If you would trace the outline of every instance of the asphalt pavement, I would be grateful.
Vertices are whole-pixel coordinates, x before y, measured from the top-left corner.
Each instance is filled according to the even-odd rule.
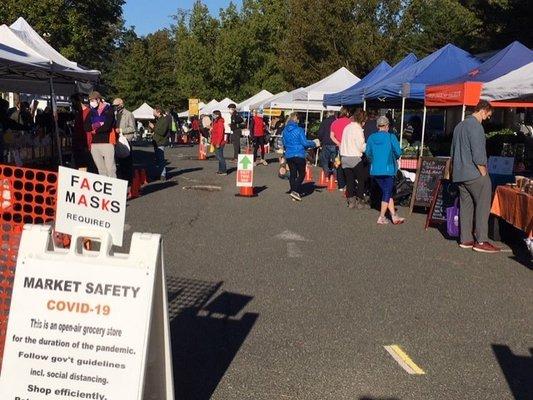
[[[168,182],[154,182],[144,187],[142,196],[129,203],[126,220],[128,238],[137,231],[162,233],[169,292],[176,396],[178,400],[316,399],[327,400],[533,399],[533,272],[527,259],[516,257],[510,249],[492,256],[462,249],[434,228],[424,231],[425,214],[399,209],[408,222],[399,226],[378,226],[376,210],[349,210],[341,193],[316,189],[299,204],[287,197],[288,181],[277,178],[277,162],[255,168],[255,186],[261,191],[256,198],[236,198],[235,174],[216,176],[216,160],[197,161],[195,148],[183,147],[166,150],[170,170]],[[136,157],[149,162],[152,156],[150,148],[137,148]],[[395,357],[384,348],[395,345],[402,350]]]

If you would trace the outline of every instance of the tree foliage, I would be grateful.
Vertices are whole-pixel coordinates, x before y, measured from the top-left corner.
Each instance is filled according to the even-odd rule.
[[[243,0],[239,7],[231,3],[214,16],[200,0],[195,1],[190,10],[177,10],[172,27],[138,38],[133,29],[124,29],[122,17],[123,0],[41,0],[37,2],[21,2],[13,0],[4,0],[0,9],[0,22],[11,23],[19,16],[25,17],[49,42],[66,56],[90,67],[100,68],[103,72],[103,90],[110,96],[122,96],[130,107],[137,107],[143,102],[183,108],[191,97],[205,99],[229,97],[238,102],[264,88],[274,93],[308,85],[344,66],[359,76],[363,76],[382,60],[395,63],[411,51],[422,58],[449,42],[466,50],[475,53],[501,49],[515,39],[533,47],[533,31],[529,27],[533,17],[530,1],[518,0]]]

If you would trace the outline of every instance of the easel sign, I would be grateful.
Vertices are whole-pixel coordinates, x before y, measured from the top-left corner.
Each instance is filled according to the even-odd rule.
[[[459,190],[457,185],[448,179],[441,179],[438,184],[433,194],[433,198],[429,210],[426,220],[425,229],[427,230],[432,223],[433,225],[446,223],[447,219],[447,209],[453,206],[456,200],[459,196]]]
[[[448,171],[449,171],[450,157],[422,157],[419,163],[414,184],[410,207],[411,213],[415,207],[421,207],[430,208],[435,190],[441,179],[445,178]]]
[[[7,332],[5,350],[0,378],[0,399],[5,400],[94,399],[101,400],[174,400],[168,313],[160,235],[135,233],[132,238],[131,253],[110,255],[112,244],[110,235],[102,235],[101,231],[79,230],[73,237],[71,250],[49,251],[51,227],[26,225],[21,239]],[[83,250],[82,237],[101,241],[101,252],[90,252]]]

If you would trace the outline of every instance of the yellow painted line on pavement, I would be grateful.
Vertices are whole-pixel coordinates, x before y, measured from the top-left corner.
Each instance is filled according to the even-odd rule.
[[[425,371],[420,368],[398,345],[391,345],[389,346],[383,346],[386,350],[405,371],[412,375],[424,375]]]

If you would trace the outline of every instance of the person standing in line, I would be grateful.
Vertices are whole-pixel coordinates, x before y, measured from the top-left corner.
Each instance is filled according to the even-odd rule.
[[[90,109],[87,105],[83,103],[81,94],[75,94],[71,96],[72,109],[74,112],[74,121],[72,139],[72,148],[74,164],[76,169],[84,168],[89,172],[97,172],[94,168],[94,163],[90,151],[88,136],[92,130],[90,115]]]
[[[351,121],[350,117],[351,113],[349,109],[343,106],[340,111],[339,117],[332,123],[331,128],[330,137],[333,142],[336,146],[336,154],[338,154],[342,139],[344,129]],[[336,166],[338,187],[340,191],[344,191],[346,186],[345,177],[341,165]]]
[[[231,115],[230,126],[232,132],[231,136],[231,140],[233,145],[234,153],[233,152],[234,158],[230,161],[237,164],[238,156],[241,150],[241,146],[240,143],[242,135],[242,126],[244,122],[243,118],[241,116],[237,111],[237,106],[233,103],[228,106]]]
[[[368,140],[365,153],[370,162],[370,174],[379,186],[382,192],[380,215],[377,221],[378,225],[387,225],[389,222],[386,218],[387,209],[394,225],[401,224],[406,220],[397,215],[394,202],[392,195],[394,190],[395,178],[398,168],[398,164],[397,159],[401,156],[402,152],[398,140],[394,134],[389,133],[389,121],[387,117],[382,116],[377,119],[378,132],[371,134]]]
[[[201,140],[200,136],[200,132],[205,133],[203,132],[206,127],[208,132],[210,128],[210,121],[208,127],[204,126],[204,120],[202,117],[202,127],[200,126],[200,122],[197,116],[193,116],[192,118],[191,116],[191,140]],[[203,136],[207,138],[209,136]]]
[[[358,110],[352,117],[353,121],[344,128],[340,150],[341,160],[346,180],[346,184],[348,196],[347,202],[350,209],[358,208],[362,209],[367,207],[364,197],[365,191],[365,185],[367,178],[367,170],[364,164],[363,157],[366,147],[363,126],[364,128],[367,117],[366,111]]]
[[[117,175],[120,179],[128,180],[128,186],[131,186],[133,179],[133,149],[132,142],[134,138],[136,130],[135,123],[135,119],[132,113],[124,107],[124,101],[120,98],[115,98],[112,103],[115,111],[116,127],[117,133],[125,137],[129,144],[130,151],[128,156],[123,158],[118,158]]]
[[[164,112],[163,108],[158,106],[154,108],[153,115],[156,121],[155,127],[152,123],[150,123],[151,127],[154,131],[152,143],[154,147],[155,157],[155,165],[159,179],[165,181],[167,177],[165,154],[165,147],[167,144],[169,139],[169,135],[171,131],[172,117]]]
[[[492,105],[487,101],[481,100],[475,108],[474,113],[458,124],[454,130],[451,149],[452,167],[452,180],[459,185],[460,203],[460,247],[486,253],[496,253],[502,250],[488,242],[488,222],[491,204],[492,186],[487,167],[486,138],[482,122],[492,116]]]
[[[313,140],[307,140],[304,130],[299,125],[299,117],[298,113],[292,113],[286,126],[283,132],[283,144],[285,151],[285,156],[289,167],[290,175],[289,179],[290,183],[290,197],[296,201],[301,201],[301,187],[305,177],[306,163],[306,149],[319,147],[321,142],[317,139]]]
[[[256,110],[253,110],[250,131],[252,135],[254,143],[254,160],[256,161],[256,165],[262,164],[263,165],[269,165],[265,159],[265,146],[266,142],[265,137],[265,124],[263,118],[258,114]],[[259,148],[261,152],[261,157],[259,160],[257,155]]]
[[[212,123],[211,117],[206,114],[201,116],[201,134],[205,139],[209,139]],[[192,128],[194,131],[194,122],[196,121],[198,125],[198,120],[193,118],[192,123]]]
[[[329,177],[334,171],[332,165],[336,156],[337,152],[337,148],[335,143],[331,138],[331,126],[336,119],[334,111],[328,111],[325,118],[322,121],[319,128],[317,136],[321,143],[321,151],[320,156],[321,166],[326,176]]]
[[[213,113],[213,122],[211,132],[211,143],[215,148],[215,155],[219,163],[217,174],[220,175],[227,175],[227,168],[224,156],[225,138],[225,122],[220,111],[216,109]]]
[[[105,102],[99,92],[94,91],[89,95],[90,107],[90,119],[92,132],[89,136],[90,140],[91,154],[100,175],[116,178],[115,147],[116,142],[115,121],[114,111],[110,104]]]

